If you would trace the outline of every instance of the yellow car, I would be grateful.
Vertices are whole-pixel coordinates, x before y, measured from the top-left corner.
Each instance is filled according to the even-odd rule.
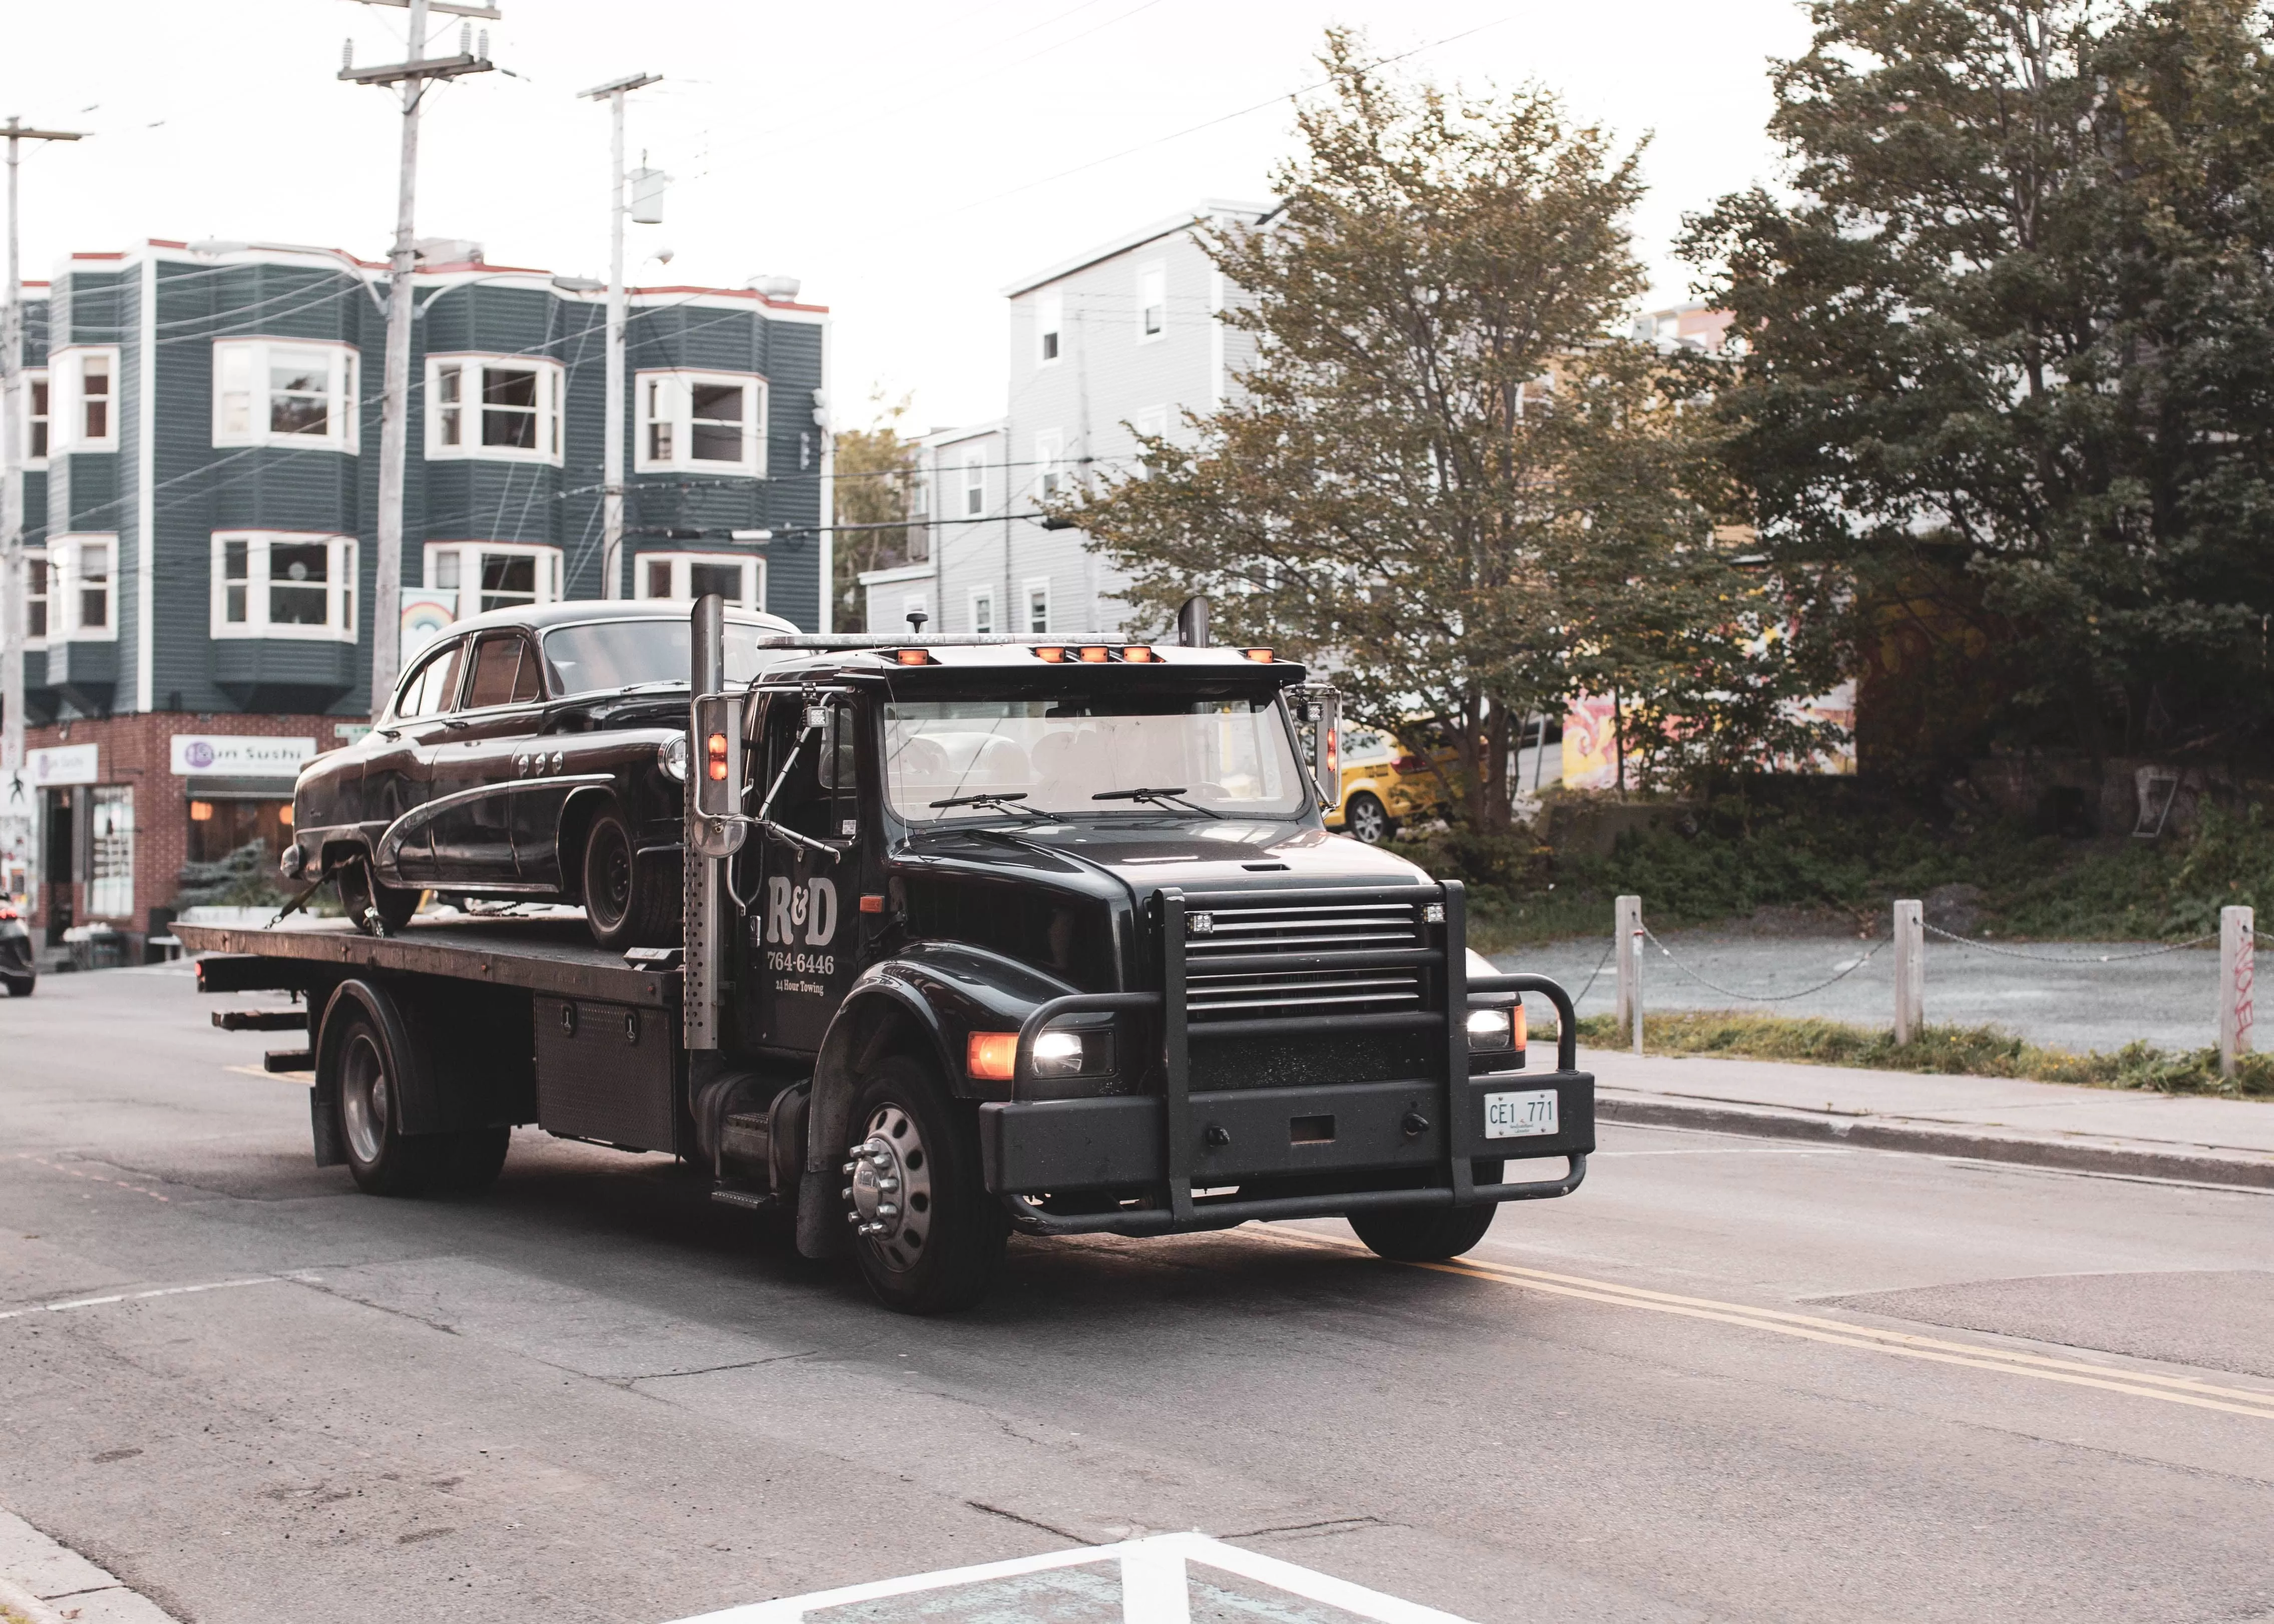
[[[1353,726],[1344,728],[1341,741],[1341,802],[1324,817],[1327,828],[1344,832],[1365,844],[1377,844],[1394,837],[1400,823],[1412,818],[1440,816],[1446,808],[1445,778],[1386,732]],[[1416,723],[1416,732],[1441,747],[1432,750],[1443,774],[1452,775],[1456,756],[1449,743],[1434,739],[1430,724]]]

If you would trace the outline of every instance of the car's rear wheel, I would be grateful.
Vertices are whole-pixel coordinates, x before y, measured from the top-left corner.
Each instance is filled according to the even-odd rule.
[[[358,858],[345,864],[337,873],[336,883],[343,912],[359,931],[371,936],[387,936],[402,929],[417,910],[422,893],[418,889],[396,887],[374,879],[368,859]]]
[[[679,937],[681,895],[676,868],[651,855],[644,859],[637,852],[628,821],[613,801],[593,816],[585,839],[582,862],[583,898],[591,935],[599,946],[614,949],[641,945],[669,945]]]
[[[1362,843],[1378,845],[1391,838],[1395,826],[1382,801],[1371,793],[1361,791],[1352,796],[1346,808],[1344,824],[1346,831]]]
[[[978,1302],[1000,1272],[1008,1236],[1008,1215],[984,1187],[976,1126],[968,1110],[949,1099],[929,1067],[904,1055],[880,1061],[858,1085],[849,1119],[853,1132],[844,1200],[858,1267],[879,1301],[898,1311],[922,1314],[954,1312]]]
[[[33,994],[36,981],[36,974],[28,976],[0,978],[0,981],[4,981],[7,991],[11,997],[28,997]]]

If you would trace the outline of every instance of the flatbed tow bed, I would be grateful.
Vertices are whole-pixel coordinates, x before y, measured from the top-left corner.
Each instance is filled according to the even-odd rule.
[[[725,686],[718,598],[693,614],[681,935],[675,945],[603,950],[575,914],[365,921],[294,920],[260,929],[177,925],[207,992],[290,992],[290,1007],[221,1012],[216,1026],[309,1033],[305,1048],[271,1053],[269,1070],[310,1071],[314,1155],[380,1196],[483,1188],[502,1166],[513,1126],[685,1160],[724,1205],[779,1214],[807,1257],[852,1254],[878,1298],[903,1312],[936,1312],[975,1302],[999,1267],[1007,1234],[1163,1236],[1299,1217],[1340,1216],[1386,1257],[1455,1257],[1480,1240],[1499,1205],[1570,1194],[1594,1147],[1594,1079],[1577,1068],[1571,1000],[1547,977],[1503,974],[1467,948],[1463,887],[1322,829],[1318,800],[1335,782],[1336,701],[1267,650],[1061,645],[1041,638],[777,637],[746,688]],[[1553,1068],[1527,1069],[1523,995],[1544,995],[1560,1017]]]

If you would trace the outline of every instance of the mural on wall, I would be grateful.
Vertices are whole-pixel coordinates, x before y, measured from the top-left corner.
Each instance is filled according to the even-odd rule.
[[[1576,700],[1567,709],[1562,740],[1562,782],[1570,789],[1608,790],[1640,786],[1638,777],[1630,769],[1628,786],[1621,786],[1613,701],[1609,696],[1588,695]],[[1788,710],[1796,720],[1832,726],[1840,731],[1840,742],[1831,748],[1814,752],[1804,758],[1777,756],[1761,763],[1770,771],[1818,775],[1851,775],[1857,770],[1855,741],[1856,684],[1851,679],[1821,695],[1791,703]]]

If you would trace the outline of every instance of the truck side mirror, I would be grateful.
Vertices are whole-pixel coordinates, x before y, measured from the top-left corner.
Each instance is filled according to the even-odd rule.
[[[1299,718],[1312,729],[1312,771],[1315,786],[1324,805],[1330,808],[1340,804],[1339,745],[1341,707],[1339,692],[1327,684],[1306,684],[1292,692]]]
[[[817,779],[821,787],[834,792],[838,787],[838,711],[834,705],[823,703],[805,706],[804,726],[817,740]]]

